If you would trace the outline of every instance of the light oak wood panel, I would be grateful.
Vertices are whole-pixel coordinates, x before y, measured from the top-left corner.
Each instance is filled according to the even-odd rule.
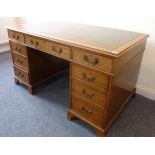
[[[144,51],[146,43],[146,39],[144,39],[140,41],[130,47],[131,48],[126,49],[122,55],[118,57],[113,59],[113,66],[112,70],[113,74],[117,73],[121,68],[121,67],[125,66],[128,62],[138,54],[143,51]]]
[[[137,80],[138,74],[137,74],[140,68],[140,65],[142,60],[143,52],[141,52],[128,63],[117,75],[112,78],[110,90],[109,95],[109,100],[107,110],[106,127],[107,129],[109,126],[114,120],[118,114],[122,109],[127,102],[135,92],[135,87]]]

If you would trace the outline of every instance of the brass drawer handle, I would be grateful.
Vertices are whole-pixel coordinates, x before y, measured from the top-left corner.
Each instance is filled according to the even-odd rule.
[[[99,63],[99,59],[97,58],[92,58],[90,57],[86,54],[84,54],[83,58],[86,63],[90,65],[94,66]]]
[[[87,115],[88,115],[92,114],[92,110],[87,110],[82,104],[80,107],[81,112]]]
[[[36,48],[39,44],[39,42],[37,41],[30,40],[30,46],[31,46]]]
[[[23,73],[19,71],[17,74],[21,77],[24,77],[24,73]]]
[[[19,36],[17,34],[15,38],[17,40],[19,40]]]
[[[87,81],[89,82],[93,82],[96,78],[97,77],[87,77],[87,76],[83,71],[82,76],[82,78]]]
[[[19,40],[20,36],[19,38],[19,35],[13,34],[12,38],[13,36],[13,39],[18,40]]]
[[[17,47],[16,46],[15,51],[16,51],[20,53],[22,49]]]
[[[23,60],[18,58],[17,61],[22,64],[23,62]]]
[[[59,54],[62,53],[63,49],[62,51],[62,48],[60,48],[52,47],[52,49],[55,53]]]
[[[95,96],[95,93],[87,93],[87,91],[83,88],[81,92],[83,92],[81,93],[87,97],[87,98],[91,98]]]

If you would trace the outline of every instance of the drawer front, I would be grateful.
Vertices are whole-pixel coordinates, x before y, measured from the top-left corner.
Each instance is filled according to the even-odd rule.
[[[40,50],[44,50],[44,40],[40,39],[36,37],[31,36],[27,36],[25,37],[26,45],[27,45],[33,48],[40,49]]]
[[[8,29],[8,34],[9,38],[18,42],[24,43],[24,35],[21,33],[9,30]]]
[[[27,82],[28,84],[29,82],[29,78],[28,71],[26,71],[15,66],[14,67],[15,75],[20,79],[23,81]]]
[[[50,53],[56,55],[60,56],[64,58],[70,59],[70,48],[66,46],[55,43],[49,41],[45,41],[45,50]]]
[[[26,69],[28,69],[28,61],[26,57],[20,55],[13,52],[12,55],[13,58],[13,62],[14,64]]]
[[[77,80],[73,79],[72,80],[72,92],[77,94],[90,101],[100,106],[104,107],[106,100],[106,95],[103,93],[97,91],[91,88],[86,85],[85,85],[81,82]]]
[[[73,60],[78,63],[81,64],[85,65],[92,68],[96,69],[100,71],[111,73],[112,67],[112,59],[102,56],[90,53],[91,52],[87,52],[76,49],[73,49]]]
[[[103,92],[107,91],[108,87],[108,81],[109,79],[107,75],[103,74],[93,71],[87,69],[83,67],[79,67],[78,65],[72,64],[72,77],[77,78],[83,81],[88,84],[92,87],[97,89],[98,90]]]
[[[98,124],[102,125],[103,124],[104,112],[105,111],[102,111],[96,107],[90,106],[90,104],[89,103],[82,100],[74,96],[72,96],[72,102],[71,109],[79,114],[86,119],[95,123]]]
[[[15,52],[23,55],[27,57],[27,51],[26,46],[20,44],[10,41],[10,44],[11,50]]]

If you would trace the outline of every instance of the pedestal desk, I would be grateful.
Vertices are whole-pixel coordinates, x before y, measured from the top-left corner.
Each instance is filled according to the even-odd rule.
[[[33,94],[37,86],[46,81],[51,79],[55,76],[61,74],[67,68],[69,69],[70,81],[70,102],[67,115],[68,119],[70,120],[75,117],[91,125],[95,129],[97,136],[104,136],[106,131],[129,100],[135,93],[135,87],[146,43],[148,35],[139,33],[114,29],[87,25],[59,22],[48,22],[44,23],[29,23],[22,25],[7,28],[10,42],[10,47],[12,51],[12,57],[15,76],[15,83],[18,84],[21,82],[26,85],[30,93]]]

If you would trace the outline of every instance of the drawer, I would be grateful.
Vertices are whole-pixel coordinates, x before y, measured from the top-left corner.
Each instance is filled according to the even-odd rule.
[[[26,46],[20,44],[10,41],[10,44],[11,50],[17,53],[21,54],[25,56],[27,56],[27,51]]]
[[[101,110],[101,109],[91,105],[87,102],[78,98],[74,96],[72,96],[72,102],[71,109],[86,119],[95,123],[95,124],[99,124],[101,125],[103,124],[104,114],[104,110]]]
[[[13,52],[12,54],[13,62],[14,64],[19,66],[25,69],[26,69],[30,68],[28,66],[28,62],[27,57],[22,56]]]
[[[90,101],[91,102],[92,102],[100,106],[104,107],[106,100],[106,95],[103,93],[97,91],[91,88],[86,85],[85,85],[81,82],[77,80],[73,79],[72,80],[72,92],[77,94]]]
[[[64,58],[70,59],[70,48],[66,46],[62,45],[52,42],[49,41],[45,41],[45,47],[46,51],[52,54],[60,56]]]
[[[76,63],[82,64],[89,67],[96,69],[100,71],[111,73],[112,67],[112,59],[99,55],[91,53],[91,52],[84,51],[77,49],[73,49],[73,61],[78,62]]]
[[[27,82],[28,84],[29,82],[29,78],[28,71],[26,71],[15,66],[14,67],[15,75],[20,79],[23,81]]]
[[[21,33],[9,30],[8,29],[8,34],[9,38],[18,42],[24,43],[24,35]]]
[[[40,39],[36,37],[30,36],[26,36],[25,39],[26,45],[27,45],[34,48],[44,50],[44,40]]]
[[[108,84],[109,80],[108,75],[102,74],[101,73],[90,70],[83,67],[77,66],[79,65],[72,64],[72,77],[74,78],[78,78],[78,79],[83,81],[88,84],[92,87],[98,90],[103,92],[107,91],[108,87]]]

